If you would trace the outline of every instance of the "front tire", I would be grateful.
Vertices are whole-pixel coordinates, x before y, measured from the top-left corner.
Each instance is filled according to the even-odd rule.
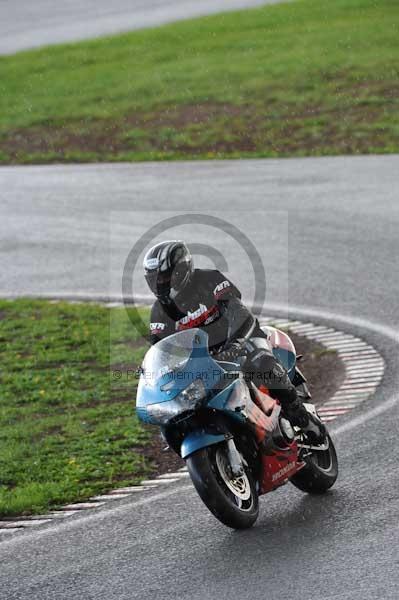
[[[304,492],[312,494],[323,494],[333,486],[338,476],[338,463],[336,451],[330,435],[328,433],[325,440],[329,447],[323,451],[313,450],[310,456],[305,458],[305,466],[296,474],[289,479],[298,489]]]
[[[201,499],[214,516],[225,525],[234,529],[243,529],[251,527],[257,519],[259,510],[258,496],[252,474],[246,469],[243,477],[235,478],[229,472],[229,463],[226,443],[223,443],[201,449],[187,458],[186,463],[193,483]]]

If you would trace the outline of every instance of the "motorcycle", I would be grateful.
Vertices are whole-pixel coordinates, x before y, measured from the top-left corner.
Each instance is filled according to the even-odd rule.
[[[314,446],[299,428],[293,427],[284,415],[280,404],[268,394],[267,388],[258,387],[244,378],[239,362],[219,362],[212,357],[208,348],[208,335],[200,329],[187,329],[165,338],[149,349],[143,361],[137,393],[136,410],[140,420],[159,426],[168,446],[184,459],[194,486],[205,505],[220,522],[234,529],[248,528],[256,522],[259,510],[259,497],[289,482],[304,492],[312,494],[322,494],[332,487],[338,477],[338,464],[336,451],[328,431],[323,442]],[[309,401],[310,397],[305,378],[298,367],[295,348],[288,334],[268,326],[265,330],[272,345],[274,354],[286,369],[308,412],[318,415],[314,406]]]

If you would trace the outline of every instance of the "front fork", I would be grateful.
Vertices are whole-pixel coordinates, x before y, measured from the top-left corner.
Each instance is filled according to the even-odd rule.
[[[244,473],[244,466],[242,457],[237,449],[233,438],[227,439],[227,446],[229,461],[232,473],[234,477],[241,477]]]

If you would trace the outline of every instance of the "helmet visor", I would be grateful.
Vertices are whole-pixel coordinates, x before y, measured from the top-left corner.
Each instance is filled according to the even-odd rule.
[[[191,263],[183,261],[176,265],[171,275],[170,280],[170,287],[176,292],[180,291],[184,286],[188,279],[189,275],[191,271]]]
[[[150,270],[145,272],[145,277],[148,285],[151,290],[155,296],[160,297],[164,297],[169,295],[171,283],[171,273],[167,272],[162,273],[157,270]]]

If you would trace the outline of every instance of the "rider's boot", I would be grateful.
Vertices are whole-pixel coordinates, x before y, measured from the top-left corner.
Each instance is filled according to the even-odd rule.
[[[286,371],[280,364],[276,363],[273,368],[275,380],[279,385],[275,385],[274,394],[280,401],[284,411],[293,426],[298,426],[305,433],[311,443],[322,443],[326,435],[326,429],[324,425],[318,417],[308,412],[302,402],[298,395],[295,387],[292,383]]]

